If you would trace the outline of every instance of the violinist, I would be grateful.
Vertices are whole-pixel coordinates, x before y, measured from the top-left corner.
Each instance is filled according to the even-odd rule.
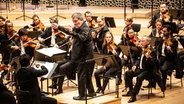
[[[87,25],[92,29],[94,29],[96,26],[96,21],[92,19],[92,15],[90,11],[86,11],[84,14],[86,21]]]
[[[158,47],[159,57],[160,71],[161,69],[163,79],[164,85],[166,88],[166,83],[167,75],[171,76],[170,75],[172,74],[172,70],[176,69],[176,77],[179,78],[182,76],[182,72],[183,71],[179,70],[178,65],[178,60],[177,53],[178,43],[175,38],[171,37],[170,35],[171,31],[171,27],[168,25],[164,25],[162,29],[163,35],[164,36],[162,40],[161,39],[160,43]]]
[[[140,48],[138,47],[140,43],[140,38],[139,40],[138,36],[136,36],[133,29],[131,27],[127,32],[127,37],[123,39],[125,41],[121,41],[118,45],[122,45],[130,47],[127,49],[129,50],[129,54],[128,56],[124,54],[123,54],[121,58],[122,64],[123,66],[127,66],[130,70],[133,64],[135,59],[136,60],[138,58],[140,51],[139,53]]]
[[[164,37],[161,35],[163,35],[161,31],[162,31],[162,20],[161,19],[157,19],[155,24],[155,28],[153,28],[149,36],[152,37]]]
[[[56,46],[57,43],[56,38],[60,38],[63,39],[65,38],[65,34],[62,33],[64,32],[69,34],[68,30],[58,24],[58,19],[56,18],[51,18],[50,20],[51,26],[47,28],[46,29],[38,38],[38,39],[41,43],[45,43],[43,44],[49,47],[54,46]]]
[[[40,44],[38,40],[30,39],[32,38],[28,37],[28,32],[25,28],[21,28],[21,30],[20,28],[18,32],[19,36],[19,40],[15,42],[13,42],[10,44],[9,45],[10,51],[12,52],[12,56],[17,57],[15,56],[20,56],[21,54],[25,54],[25,53],[29,55],[31,57],[35,56],[34,55],[34,50],[38,49],[39,47],[40,49]]]
[[[45,28],[44,24],[42,23],[38,15],[36,15],[36,14],[32,16],[33,22],[31,25],[33,27],[33,31],[42,31],[43,32]]]
[[[160,5],[159,12],[156,12],[149,23],[147,27],[148,27],[148,28],[152,26],[152,28],[155,28],[155,23],[157,19],[161,19],[163,23],[163,25],[164,25],[169,22],[172,22],[173,18],[172,14],[169,13],[168,8],[165,2],[162,2]]]
[[[98,18],[97,16],[97,21],[98,27],[94,30],[96,31],[92,32],[92,36],[94,44],[94,51],[96,52],[100,52],[102,50],[102,46],[106,32],[110,31],[109,30],[108,27],[105,23],[105,18],[103,16],[99,16]]]
[[[109,60],[104,59],[103,62],[103,66],[95,71],[94,76],[95,76],[97,88],[96,93],[100,93],[100,91],[103,95],[105,90],[105,89],[109,81],[109,78],[108,77],[110,77],[110,76],[118,74],[118,72],[122,72],[120,71],[121,69],[121,61],[119,57],[118,51],[116,50],[118,50],[118,46],[114,43],[114,39],[112,33],[108,32],[107,31],[104,38],[104,42],[102,48],[102,54],[109,55],[114,55],[115,58],[118,63],[118,65],[112,65],[113,63],[107,61]],[[105,77],[103,84],[104,85],[101,85],[100,76],[102,74],[104,74],[104,76],[108,76],[107,77]]]
[[[128,16],[125,20],[125,25],[127,26],[124,27],[121,39],[123,42],[123,39],[127,37],[128,33],[128,30],[131,28],[133,27],[131,27],[133,22],[133,18],[130,16]]]
[[[126,95],[127,96],[131,96],[131,97],[128,102],[129,103],[136,101],[136,95],[138,94],[144,80],[145,79],[155,79],[161,89],[162,93],[163,92],[165,91],[162,80],[161,74],[158,70],[157,63],[158,63],[156,57],[156,53],[154,49],[150,46],[150,43],[151,39],[149,37],[145,36],[141,38],[141,52],[139,56],[139,59],[135,61],[134,65],[132,66],[131,70],[126,71],[125,74],[125,84],[128,86],[129,90]],[[136,83],[134,87],[133,89],[133,86],[132,81],[133,77],[136,77],[137,75]]]

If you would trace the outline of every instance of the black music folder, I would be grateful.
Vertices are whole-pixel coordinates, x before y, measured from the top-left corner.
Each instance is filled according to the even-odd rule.
[[[96,53],[94,53],[94,58],[90,60],[88,61],[90,61],[94,60],[97,65],[103,66],[103,61],[105,58],[107,62],[111,63],[112,66],[117,66],[118,64],[118,62],[116,60],[114,55],[107,55]]]
[[[35,36],[37,40],[38,36],[42,34],[42,32],[40,31],[28,31],[28,36],[32,38],[35,38]]]

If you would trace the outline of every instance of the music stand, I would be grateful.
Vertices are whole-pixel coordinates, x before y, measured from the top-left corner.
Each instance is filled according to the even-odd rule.
[[[49,18],[53,18],[55,17],[59,18],[58,17],[65,19],[66,19],[66,17],[58,15],[58,0],[55,0],[56,4],[56,15]]]
[[[23,17],[23,18],[25,22],[25,17],[32,19],[31,17],[25,15],[25,0],[22,0],[23,8],[23,15],[19,17],[16,18],[16,20]]]
[[[161,37],[151,37],[151,40],[150,45],[153,46],[157,46],[159,42],[161,39]]]
[[[108,27],[115,28],[116,26],[114,20],[114,18],[112,17],[105,17],[105,23],[106,23]]]

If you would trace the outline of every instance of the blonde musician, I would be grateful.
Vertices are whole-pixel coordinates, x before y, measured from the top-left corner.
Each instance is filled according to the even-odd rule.
[[[98,90],[97,88],[96,93],[100,93],[100,91],[103,95],[105,90],[105,89],[109,81],[109,78],[107,77],[111,77],[110,76],[118,74],[119,71],[120,73],[121,67],[121,59],[119,57],[117,50],[118,50],[118,46],[114,43],[114,39],[112,33],[108,32],[107,31],[104,38],[104,42],[102,48],[102,54],[107,55],[114,55],[115,58],[118,63],[118,65],[112,65],[114,64],[105,59],[103,59],[103,66],[99,69],[96,70],[94,74],[95,75],[96,83]],[[100,80],[100,75],[103,74],[104,74],[105,78],[103,84],[102,86]]]
[[[99,16],[97,19],[97,21],[98,27],[94,30],[96,31],[92,32],[92,36],[95,48],[94,50],[97,52],[101,51],[102,50],[102,46],[106,32],[110,31],[109,30],[108,27],[105,23],[105,18],[103,16]]]
[[[169,22],[172,22],[173,18],[172,14],[170,14],[167,6],[165,2],[163,2],[160,4],[159,11],[155,13],[148,25],[147,27],[149,28],[151,25],[153,29],[154,27],[155,29],[155,23],[157,19],[161,19],[163,23],[163,25],[164,25]]]
[[[87,25],[91,28],[94,29],[96,26],[96,21],[92,19],[92,15],[90,11],[86,11],[84,14],[86,21]]]
[[[38,38],[41,43],[45,43],[43,44],[46,45],[48,47],[56,46],[57,43],[56,38],[65,38],[65,34],[63,34],[63,32],[68,33],[69,33],[68,30],[58,24],[58,19],[56,18],[51,18],[50,20],[51,26],[47,28],[46,29],[39,37],[40,38]]]

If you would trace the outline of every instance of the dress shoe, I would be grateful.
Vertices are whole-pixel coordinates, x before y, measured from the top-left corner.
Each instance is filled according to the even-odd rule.
[[[128,102],[129,103],[135,102],[136,100],[136,96],[134,95],[132,95]]]
[[[128,91],[127,94],[123,94],[122,96],[131,96],[132,94],[132,92],[130,91]]]
[[[52,88],[56,89],[57,87],[57,85],[55,84],[51,84],[53,85],[48,86],[48,88]]]
[[[96,96],[96,93],[91,93],[87,94],[87,97],[92,97]]]
[[[72,100],[85,100],[85,97],[78,96],[76,96],[72,98],[74,99]]]
[[[63,93],[63,90],[60,88],[58,88],[54,93],[55,95],[61,93]]]
[[[99,87],[96,91],[96,93],[101,93],[99,92],[103,89]]]

